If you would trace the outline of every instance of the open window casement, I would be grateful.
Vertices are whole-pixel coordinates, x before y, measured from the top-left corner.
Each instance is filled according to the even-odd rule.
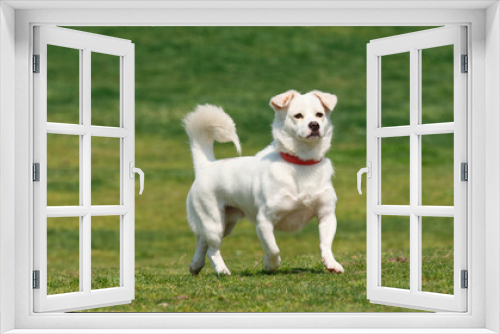
[[[34,223],[34,253],[33,288],[35,312],[61,312],[128,303],[134,298],[134,170],[134,114],[134,45],[130,41],[55,27],[39,26],[34,28],[33,82],[34,102]],[[77,89],[75,94],[76,118],[73,124],[60,122],[48,122],[48,83],[48,47],[69,50],[75,55],[74,70]],[[48,221],[52,224],[65,224],[69,221],[74,222],[77,237],[76,264],[76,286],[67,293],[51,292],[48,288],[48,263],[47,250],[53,242],[61,244],[56,238],[67,238],[63,235],[48,237]],[[99,54],[115,58],[119,67],[119,82],[116,115],[116,126],[101,126],[93,124],[91,101],[91,57]],[[75,205],[55,205],[47,202],[47,167],[55,155],[70,157],[69,153],[50,146],[51,142],[47,136],[58,136],[59,142],[75,142],[79,169],[76,176],[79,192]],[[102,221],[103,217],[112,217],[104,221],[116,220],[116,232],[119,255],[119,267],[114,287],[100,288],[93,286],[92,248],[93,222]],[[110,139],[118,145],[98,147],[104,154],[119,157],[119,164],[111,166],[119,179],[119,193],[115,205],[97,205],[91,190],[93,168],[91,162],[95,147],[91,143]],[[64,174],[50,174],[50,178],[65,178]],[[49,81],[58,79],[50,76]],[[51,153],[48,158],[48,148]],[[52,179],[48,181],[62,181]]]
[[[466,176],[467,150],[466,124],[467,104],[467,64],[466,27],[451,26],[370,41],[367,47],[367,194],[367,297],[371,302],[382,304],[423,310],[463,312],[467,311],[467,291],[466,286],[467,260],[467,180]],[[453,239],[453,273],[451,294],[429,292],[422,288],[423,276],[422,225],[429,217],[447,217],[452,221]],[[431,49],[444,46],[452,48],[452,60],[449,65],[453,75],[453,99],[449,104],[453,120],[444,122],[422,122],[422,89],[438,89],[438,87],[425,87],[422,81],[422,59]],[[422,203],[422,193],[427,192],[421,178],[426,175],[422,162],[422,143],[427,136],[444,134],[452,135],[453,167],[449,172],[453,174],[452,199],[453,206],[437,206],[433,203]],[[383,71],[388,69],[381,64],[389,57],[404,53],[408,56],[410,76],[409,89],[409,123],[396,126],[384,126],[382,119],[387,109],[382,101]],[[382,224],[396,216],[403,217],[408,223],[410,248],[409,253],[409,280],[407,288],[400,288],[384,286],[383,275],[395,275],[383,271],[382,264],[384,255],[382,249]],[[409,143],[409,205],[393,205],[382,200],[382,193],[386,194],[390,189],[382,189],[382,170],[390,172],[392,166],[383,165],[382,150],[386,140],[397,137]]]

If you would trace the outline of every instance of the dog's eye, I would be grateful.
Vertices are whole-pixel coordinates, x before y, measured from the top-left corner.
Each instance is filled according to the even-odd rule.
[[[316,117],[321,118],[325,115],[322,113],[318,112],[317,114],[316,112]]]
[[[293,116],[295,119],[302,119],[303,117],[304,116],[300,113],[296,114]]]

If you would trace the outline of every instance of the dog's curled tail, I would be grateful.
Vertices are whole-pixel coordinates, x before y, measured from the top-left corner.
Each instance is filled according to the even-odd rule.
[[[193,158],[193,162],[195,170],[209,162],[215,161],[213,150],[213,144],[214,140],[221,143],[229,142],[233,142],[239,154],[241,154],[241,146],[236,131],[236,127],[231,117],[224,112],[222,108],[207,104],[205,105],[199,105],[194,111],[190,113],[184,118],[183,123],[190,140],[191,149]]]

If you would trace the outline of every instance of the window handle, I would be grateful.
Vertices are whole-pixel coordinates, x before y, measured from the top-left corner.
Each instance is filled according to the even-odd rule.
[[[371,178],[371,162],[368,162],[368,166],[364,168],[361,168],[357,173],[357,188],[360,195],[362,194],[361,185],[361,178],[363,173],[367,173],[367,178]]]
[[[134,163],[132,161],[129,163],[129,167],[130,173],[129,175],[131,179],[134,179],[134,173],[135,173],[139,174],[140,178],[140,190],[139,194],[142,195],[144,188],[144,181],[145,175],[143,171],[139,168],[134,167]]]

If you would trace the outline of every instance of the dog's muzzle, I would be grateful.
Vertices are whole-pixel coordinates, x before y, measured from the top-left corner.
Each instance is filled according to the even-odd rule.
[[[309,135],[305,138],[320,138],[321,136],[320,130],[320,126],[318,123],[318,122],[313,121],[309,123],[308,126],[311,131]]]

